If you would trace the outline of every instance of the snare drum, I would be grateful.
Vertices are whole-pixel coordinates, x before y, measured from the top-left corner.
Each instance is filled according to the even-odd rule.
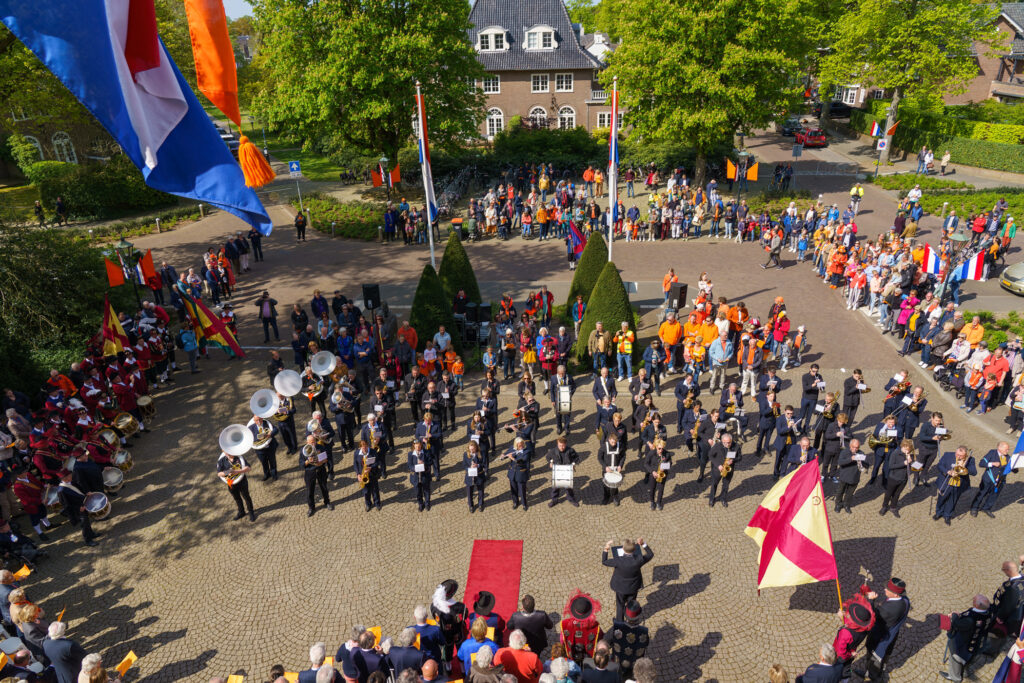
[[[108,426],[99,431],[98,436],[101,440],[106,442],[111,447],[116,447],[119,442],[119,437],[116,431]]]
[[[102,472],[102,478],[105,490],[109,493],[116,492],[121,489],[124,483],[124,473],[118,467],[105,467]]]
[[[574,467],[571,463],[566,465],[553,465],[552,470],[552,486],[557,489],[570,489],[573,487],[574,473]]]
[[[73,471],[76,463],[76,458],[73,456],[68,456],[63,463],[63,468],[69,472]]]
[[[558,413],[565,415],[571,413],[571,388],[565,384],[557,387],[558,391],[557,395],[558,401]]]
[[[52,486],[48,486],[44,489],[43,498],[43,502],[49,515],[54,515],[61,513],[63,509],[63,506],[59,498],[58,487]]]
[[[111,460],[112,464],[118,468],[123,472],[128,473],[133,467],[133,459],[131,453],[127,450],[123,449],[119,449],[114,455]]]
[[[148,421],[154,418],[157,412],[156,406],[151,396],[141,396],[137,398],[137,405],[144,419]]]
[[[130,414],[126,412],[122,412],[117,415],[113,422],[114,428],[118,430],[123,437],[127,438],[135,434],[139,429],[138,421]]]
[[[105,494],[98,492],[93,492],[86,495],[84,505],[91,519],[97,520],[101,520],[107,517],[110,513],[110,504],[109,500]]]
[[[606,472],[603,478],[604,484],[609,488],[617,489],[623,481],[623,475],[619,472]]]

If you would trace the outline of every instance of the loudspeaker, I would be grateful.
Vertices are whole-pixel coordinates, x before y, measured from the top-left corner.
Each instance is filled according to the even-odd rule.
[[[668,307],[678,311],[688,306],[687,296],[688,284],[680,282],[678,283],[673,283],[670,291]]]
[[[465,319],[467,324],[475,324],[479,321],[478,314],[478,306],[475,302],[469,301],[466,305]]]
[[[365,308],[372,310],[379,308],[381,303],[380,288],[378,284],[362,284],[362,295]]]
[[[492,320],[493,312],[493,302],[487,302],[485,303],[481,303],[477,309],[477,316],[478,314],[477,322],[488,323]]]

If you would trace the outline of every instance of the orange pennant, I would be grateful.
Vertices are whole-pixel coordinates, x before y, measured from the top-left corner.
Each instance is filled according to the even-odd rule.
[[[27,566],[28,565],[23,564],[22,568],[17,571],[13,574],[14,579],[18,580],[22,580],[28,577],[32,573],[32,569]]]
[[[198,89],[221,111],[240,128],[241,119],[238,102],[237,78],[234,53],[229,36],[226,16],[221,0],[185,0],[184,4],[188,20],[197,78]]]
[[[119,286],[125,284],[124,272],[120,267],[105,257],[104,259],[109,285],[113,287]]]

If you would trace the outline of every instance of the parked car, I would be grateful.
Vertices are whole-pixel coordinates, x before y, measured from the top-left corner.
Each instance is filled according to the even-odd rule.
[[[1008,267],[1004,268],[1000,276],[1000,284],[1002,288],[1018,295],[1024,296],[1024,262],[1019,262]]]
[[[851,114],[851,106],[841,101],[832,101],[829,106],[830,118],[849,118]],[[815,117],[821,117],[823,106],[821,102],[815,102],[812,107],[812,112]]]
[[[821,128],[813,128],[811,129],[804,129],[796,133],[794,143],[808,147],[827,147],[827,141],[825,133]]]
[[[803,125],[799,116],[794,115],[787,118],[780,126],[779,131],[783,136],[793,136],[799,131],[803,129]]]

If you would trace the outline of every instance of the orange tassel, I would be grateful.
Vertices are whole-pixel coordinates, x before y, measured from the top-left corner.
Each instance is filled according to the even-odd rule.
[[[261,152],[244,134],[240,139],[239,143],[238,158],[245,177],[246,185],[253,188],[259,188],[276,179],[276,174]]]

